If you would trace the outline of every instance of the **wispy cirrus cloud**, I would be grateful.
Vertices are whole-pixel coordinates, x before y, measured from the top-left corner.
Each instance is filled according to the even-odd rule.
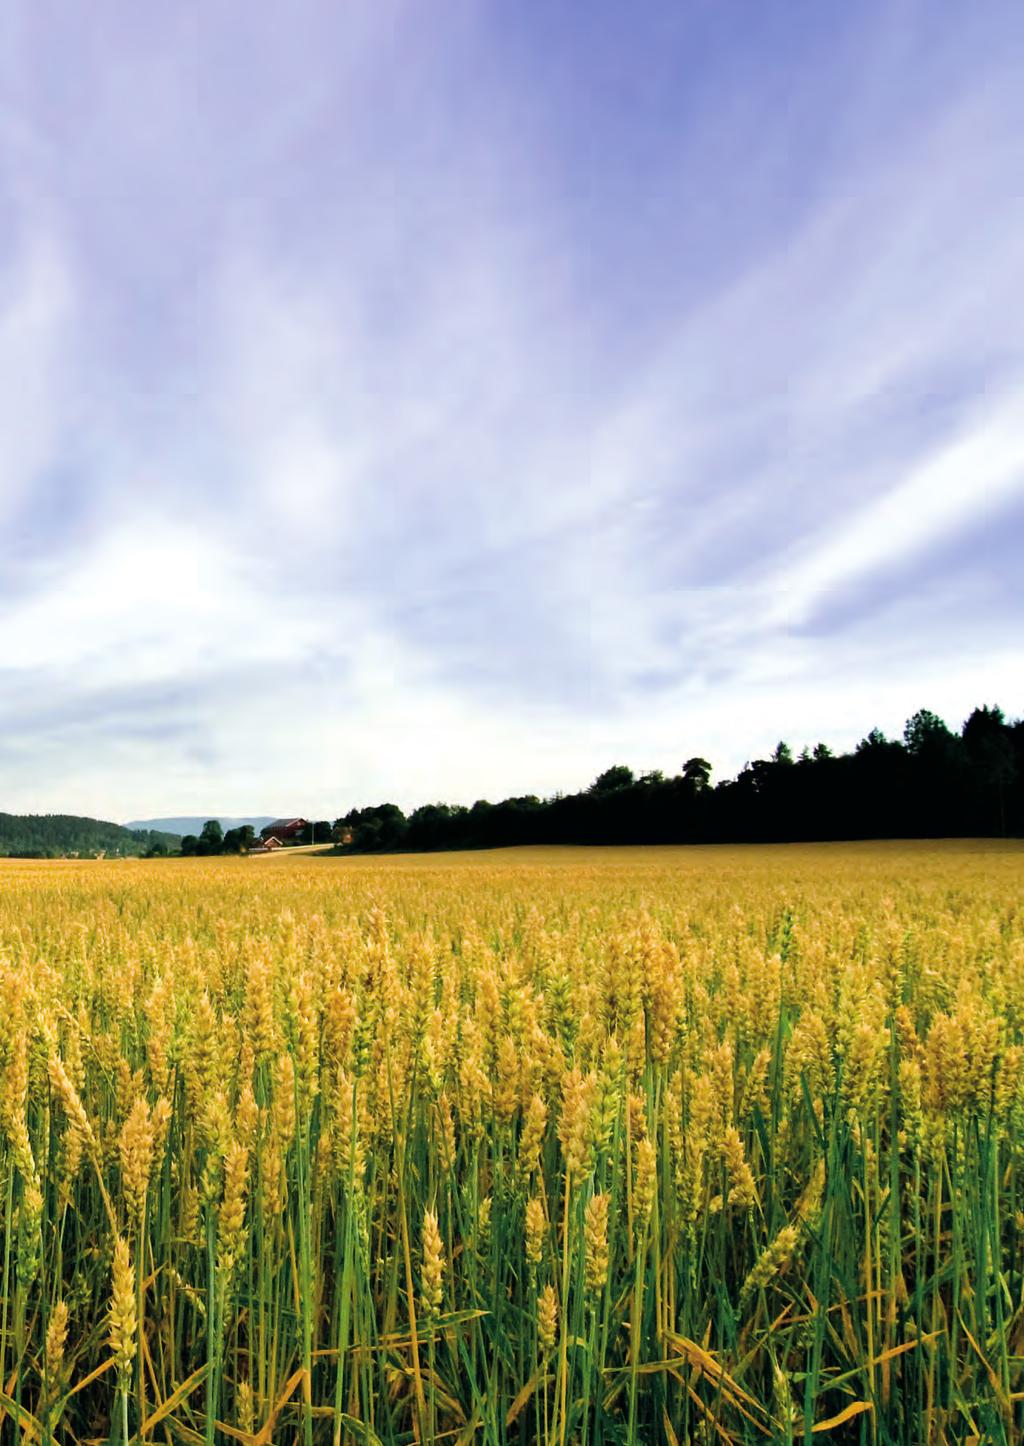
[[[1024,532],[1024,326],[1019,71],[1024,25],[1014,6],[997,3],[947,26],[929,5],[864,5],[825,25],[813,5],[767,15],[700,6],[594,7],[585,32],[562,6],[536,13],[300,4],[289,13],[132,13],[105,4],[77,17],[45,1],[6,12],[0,121],[0,447],[2,805],[121,814],[297,807],[321,814],[391,794],[404,802],[583,784],[614,757],[670,769],[697,748],[727,770],[786,736],[847,742],[926,703],[956,720],[982,697],[1020,707],[1022,602],[1011,540]]]

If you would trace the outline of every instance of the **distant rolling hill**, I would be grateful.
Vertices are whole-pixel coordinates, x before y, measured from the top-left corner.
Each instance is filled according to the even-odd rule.
[[[217,818],[224,830],[251,824],[257,832],[263,827],[282,815],[243,817],[231,817],[208,814],[191,817],[162,818],[128,822],[125,827],[130,830],[149,830],[172,833],[181,836],[192,834],[198,836],[207,820]]]
[[[161,845],[166,849],[178,848],[179,840],[174,831],[143,827],[130,829],[111,822],[86,817],[56,814],[36,815],[16,815],[0,813],[0,856],[57,857],[68,855],[90,856],[99,853],[127,856],[143,854],[155,845]]]

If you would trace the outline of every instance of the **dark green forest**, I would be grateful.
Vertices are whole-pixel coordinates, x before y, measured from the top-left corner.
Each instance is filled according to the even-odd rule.
[[[422,851],[552,843],[574,844],[788,842],[866,838],[1024,836],[1024,720],[1008,721],[999,707],[977,707],[957,732],[930,710],[920,710],[906,724],[901,738],[889,738],[875,728],[850,752],[837,754],[823,742],[798,752],[781,740],[768,757],[748,762],[735,778],[713,783],[711,765],[699,755],[689,757],[674,776],[655,771],[637,775],[624,763],[609,767],[584,791],[545,798],[529,795],[463,805],[427,803],[407,815],[393,802],[352,810],[333,824],[334,837],[352,836],[341,852]],[[149,830],[129,830],[111,822],[64,814],[20,815],[0,813],[0,856],[31,858],[108,855],[151,856],[176,852],[210,854],[246,852],[254,840],[251,826],[224,833],[212,820],[199,838]],[[317,837],[327,836],[330,824],[317,824]]]
[[[100,853],[108,855],[135,856],[176,850],[180,841],[176,835],[149,830],[128,830],[114,823],[85,817],[59,814],[19,815],[0,813],[0,857],[53,858],[68,856],[90,857]]]
[[[784,842],[870,838],[1000,836],[1024,834],[1024,720],[1009,722],[997,706],[976,707],[957,733],[930,710],[920,710],[906,724],[902,738],[889,738],[875,728],[851,752],[835,754],[824,742],[797,752],[781,741],[769,757],[748,762],[736,778],[713,784],[710,766],[702,756],[689,757],[676,776],[651,771],[637,777],[627,765],[610,766],[583,792],[544,799],[531,795],[465,806],[440,803],[424,805],[407,816],[393,803],[353,810],[335,823],[335,835],[350,829],[352,841],[343,852],[412,851],[552,843],[569,844]]]

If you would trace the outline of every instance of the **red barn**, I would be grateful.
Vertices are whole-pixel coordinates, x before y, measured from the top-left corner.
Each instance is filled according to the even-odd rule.
[[[294,843],[303,830],[308,827],[308,821],[302,818],[293,818],[276,820],[261,830],[261,837],[266,841],[273,837],[281,844]]]

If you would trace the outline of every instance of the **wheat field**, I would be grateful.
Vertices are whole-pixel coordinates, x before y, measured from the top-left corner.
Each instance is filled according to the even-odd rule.
[[[1024,851],[1018,844],[942,843],[759,848],[542,850],[430,857],[0,864],[0,1440],[6,1442],[389,1443],[980,1442],[1020,1441],[1024,1420]]]

